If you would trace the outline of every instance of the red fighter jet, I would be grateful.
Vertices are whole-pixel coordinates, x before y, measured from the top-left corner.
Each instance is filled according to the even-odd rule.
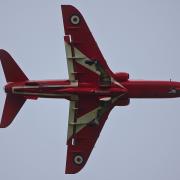
[[[127,106],[130,102],[130,98],[171,98],[180,97],[180,82],[164,81],[137,81],[129,79],[129,74],[123,72],[113,73],[108,66],[81,13],[75,8],[69,5],[62,5],[62,13],[63,17],[65,34],[64,38],[68,69],[69,76],[69,80],[33,81],[29,80],[10,55],[4,50],[0,50],[0,57],[7,83],[4,88],[7,95],[0,125],[1,129],[9,126],[27,99],[50,98],[63,98],[70,101],[67,140],[67,157],[65,174],[73,174],[78,172],[83,168],[87,161],[106,121],[110,112],[114,106]]]

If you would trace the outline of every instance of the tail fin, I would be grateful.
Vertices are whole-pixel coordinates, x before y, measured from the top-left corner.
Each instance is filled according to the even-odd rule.
[[[9,53],[4,50],[0,49],[0,58],[5,76],[7,82],[17,82],[24,81],[28,80],[28,79],[24,73],[16,63]],[[9,94],[7,94],[2,117],[0,124],[0,128],[4,128],[10,125],[13,120],[25,102],[27,100],[23,98],[15,95]]]
[[[2,65],[3,69],[6,79],[7,82],[17,82],[24,81],[28,80],[28,79],[24,73],[16,63],[9,53],[4,50],[0,49],[0,58]]]
[[[10,125],[17,114],[23,105],[25,103],[26,99],[19,97],[16,96],[11,94],[7,94],[6,100],[5,103],[2,117],[0,125],[0,128],[5,128]]]

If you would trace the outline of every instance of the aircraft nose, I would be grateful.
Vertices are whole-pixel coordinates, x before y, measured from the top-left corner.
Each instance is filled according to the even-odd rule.
[[[171,86],[172,86],[169,91],[168,93],[176,96],[180,97],[180,82],[172,82]]]
[[[179,95],[180,95],[180,88],[176,88],[176,94]]]

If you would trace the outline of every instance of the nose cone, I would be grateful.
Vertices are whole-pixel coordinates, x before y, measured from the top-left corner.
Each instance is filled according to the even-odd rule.
[[[171,90],[170,89],[169,94],[171,94],[175,96],[176,97],[180,97],[180,82],[173,82]]]
[[[178,95],[180,98],[180,87],[177,87],[176,90],[177,97]]]

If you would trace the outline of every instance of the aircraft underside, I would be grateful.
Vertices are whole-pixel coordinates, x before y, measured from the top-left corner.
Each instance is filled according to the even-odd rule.
[[[26,100],[35,100],[39,98],[64,98],[70,101],[67,138],[67,156],[65,173],[69,174],[73,174],[78,172],[85,166],[111,110],[116,106],[128,106],[131,98],[171,98],[180,97],[180,82],[166,81],[148,81],[144,80],[140,81],[129,79],[129,74],[124,72],[113,73],[108,66],[104,58],[81,13],[75,8],[69,5],[62,5],[62,11],[65,35],[64,39],[69,79],[67,80],[31,81],[28,78],[16,63],[9,53],[4,50],[0,50],[0,58],[7,83],[4,88],[6,94],[7,94],[0,126],[2,128],[8,127],[12,122]]]

